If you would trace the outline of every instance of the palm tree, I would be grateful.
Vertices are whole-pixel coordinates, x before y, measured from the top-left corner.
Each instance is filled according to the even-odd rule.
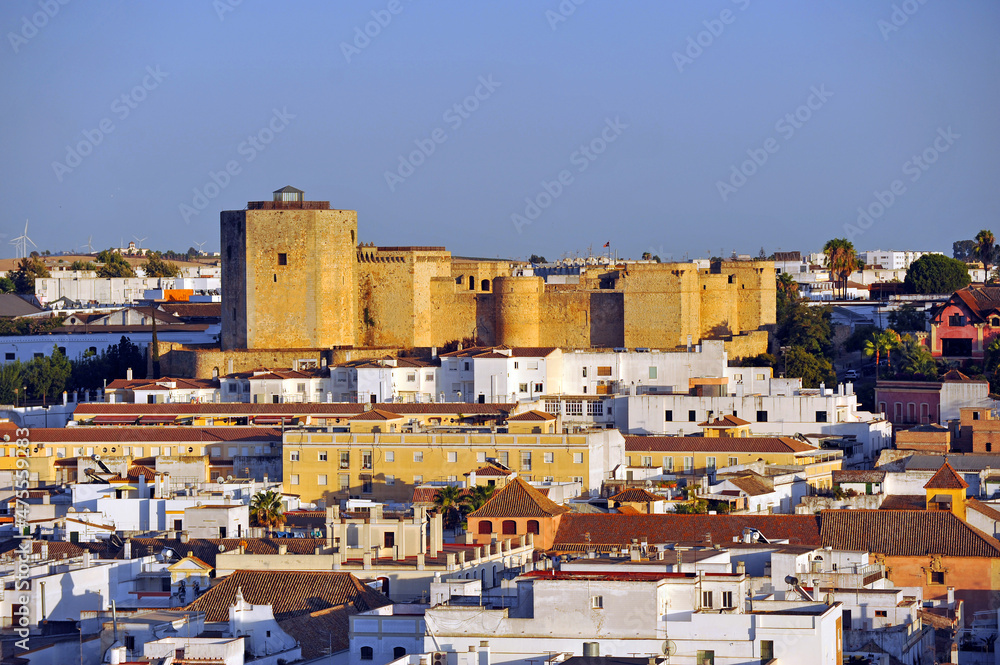
[[[876,379],[878,376],[878,369],[881,353],[885,353],[888,360],[889,367],[891,367],[891,350],[900,347],[900,337],[893,329],[888,329],[884,331],[873,332],[871,339],[865,342],[863,350],[866,356],[874,356],[876,364]]]
[[[282,497],[279,492],[272,490],[258,492],[252,497],[249,508],[251,520],[255,526],[264,527],[269,531],[284,524],[285,518],[281,501]]]
[[[793,278],[790,273],[782,273],[777,276],[777,283],[776,285],[778,292],[785,296],[786,299],[791,300],[798,300],[798,284]]]
[[[978,259],[983,262],[984,269],[988,271],[989,264],[992,262],[995,239],[994,235],[990,230],[984,229],[977,233],[974,239],[976,244],[975,249],[975,254]]]
[[[853,244],[847,238],[836,238],[828,241],[824,244],[823,252],[826,257],[826,263],[836,284],[841,284],[842,294],[846,297],[847,280],[851,273],[857,268],[858,258]]]
[[[462,489],[456,486],[444,486],[439,488],[434,497],[434,505],[443,516],[446,524],[453,526],[456,522],[456,513],[458,513],[462,493]]]
[[[495,488],[495,485],[477,485],[470,488],[468,492],[461,500],[462,510],[468,514],[479,509],[491,498]]]

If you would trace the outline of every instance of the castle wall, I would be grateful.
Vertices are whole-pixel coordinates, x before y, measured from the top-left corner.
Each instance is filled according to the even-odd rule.
[[[396,254],[381,254],[376,248],[362,247],[357,250],[356,282],[355,295],[357,299],[354,343],[359,346],[395,345],[412,346],[414,322],[414,263],[411,256]]]
[[[496,331],[497,344],[512,346],[535,347],[541,346],[541,301],[544,288],[544,281],[541,277],[527,276],[513,277],[499,277],[494,280],[494,292]],[[579,321],[574,320],[566,325],[580,325]]]
[[[624,302],[624,346],[668,349],[686,345],[688,335],[692,335],[694,343],[698,341],[700,334],[700,309],[699,278],[697,268],[692,264],[630,264],[615,288],[623,292]]]
[[[722,339],[740,332],[739,310],[736,297],[737,291],[736,277],[725,274],[708,274],[703,272],[699,275],[700,291],[700,324],[699,333],[700,337],[711,339]]]
[[[753,330],[776,323],[776,272],[773,262],[755,261],[751,262],[739,261],[731,261],[720,264],[720,270],[724,273],[731,274],[736,278],[737,300],[741,330]]]
[[[585,291],[546,287],[539,303],[539,346],[574,347],[591,347],[591,329],[592,325],[591,308],[591,294]]]
[[[221,292],[222,298],[221,343],[222,349],[247,348],[247,299],[246,268],[247,264],[246,247],[246,220],[244,211],[223,211],[220,218],[221,256],[224,262],[224,268],[221,272]]]

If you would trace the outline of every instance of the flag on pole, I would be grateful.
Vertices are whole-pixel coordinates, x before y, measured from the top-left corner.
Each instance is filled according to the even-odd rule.
[[[605,243],[603,247],[608,248],[610,247],[610,241],[609,241]]]

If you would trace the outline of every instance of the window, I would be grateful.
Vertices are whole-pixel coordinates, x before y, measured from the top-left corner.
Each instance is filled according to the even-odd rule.
[[[652,467],[652,456],[641,456],[641,467],[648,468]]]
[[[283,266],[287,265],[288,264],[287,259],[287,254],[285,253],[278,253],[277,258],[278,256],[278,265]]]
[[[549,464],[553,463],[554,459],[554,453],[550,452],[543,452],[543,463]]]
[[[941,585],[945,584],[945,575],[944,571],[931,571],[929,574],[929,583],[936,585]]]
[[[296,390],[296,392],[301,393],[305,393],[306,384],[304,383],[297,383]]]
[[[392,475],[386,475],[385,478],[385,484],[390,486],[395,484],[395,477]]]
[[[498,451],[498,462],[505,467],[509,467],[509,455],[507,451]]]
[[[735,466],[739,464],[739,460],[738,457],[735,457],[732,456],[728,457],[728,466]]]
[[[531,459],[532,455],[530,451],[521,451],[520,458],[520,462],[521,470],[526,471],[531,471]]]
[[[651,379],[656,379],[657,377],[657,367],[651,365],[648,369],[648,378]]]
[[[585,379],[587,376],[587,369],[588,368],[584,367],[582,369],[582,375]]]
[[[414,478],[414,483],[415,485],[419,485],[423,483],[423,476],[421,475],[415,475]]]
[[[581,483],[582,485],[583,481],[583,477],[579,476],[575,476],[571,478],[573,482]]]
[[[669,456],[664,456],[662,459],[662,465],[665,473],[669,473],[673,472],[673,457]]]
[[[423,462],[423,452],[421,451],[415,451],[413,454],[413,460],[415,463],[419,463]]]
[[[697,418],[696,417],[696,411],[694,410],[689,410],[688,415],[688,421],[691,422],[696,422]]]
[[[887,610],[875,610],[875,617],[884,618],[888,617],[887,616]]]
[[[539,393],[543,392],[543,383],[536,382],[535,384],[534,382],[534,391],[535,393]]]
[[[290,484],[293,485],[298,485],[299,483],[299,475],[297,474],[291,474],[290,477]]]
[[[327,485],[327,475],[325,474],[319,474],[317,477],[317,484],[323,486]]]
[[[10,352],[6,352],[8,353],[5,353],[5,360],[9,361],[13,361],[15,358],[15,354]]]
[[[702,591],[702,608],[713,608],[713,591]]]
[[[457,461],[457,452],[453,451],[451,451],[447,453],[447,461],[450,463],[456,463]]]
[[[710,474],[716,470],[716,457],[712,456],[706,457],[706,469]]]
[[[603,609],[603,596],[591,596],[591,607],[594,609]]]
[[[965,325],[965,317],[960,314],[953,314],[949,316],[949,326],[956,327],[961,327]]]
[[[733,600],[733,592],[729,591],[722,591],[722,608],[730,608],[734,607]]]
[[[486,453],[484,452],[477,452],[477,463],[485,463],[486,461]]]
[[[319,451],[318,454],[318,461],[323,462],[329,461],[328,460],[328,455],[327,451]]]
[[[407,373],[406,377],[406,381],[410,383],[412,383],[416,382],[416,374],[414,373]]]
[[[464,361],[464,370],[467,371],[470,369],[470,364],[467,360],[465,363]]]
[[[685,456],[683,462],[684,460],[684,473],[692,473],[694,468],[693,463],[693,457]]]
[[[816,422],[827,422],[827,411],[816,411]]]
[[[972,417],[973,415],[973,420],[979,420],[980,418],[980,413],[978,412],[973,412]]]
[[[350,479],[349,474],[339,474],[338,479],[338,487],[340,491],[345,491],[349,489],[350,485]]]
[[[545,400],[545,411],[550,414],[557,415],[561,414],[560,407],[560,402],[557,400]]]
[[[673,415],[672,410],[666,410],[665,413],[665,421],[668,422],[672,422],[673,420]]]
[[[584,457],[582,452],[574,452],[573,455],[573,463],[576,464],[582,464],[584,460],[583,461],[583,457]]]
[[[587,404],[587,414],[590,416],[603,416],[603,402],[597,401],[589,401]]]
[[[759,410],[756,414],[756,418],[757,422],[768,422],[768,415],[766,410]]]
[[[612,366],[597,366],[597,376],[601,377],[608,376],[612,376]]]
[[[567,400],[565,403],[566,415],[571,416],[583,416],[583,404],[582,400]]]
[[[339,469],[350,469],[350,451],[339,451]]]
[[[526,383],[520,383],[519,386],[519,392],[522,393],[527,393],[528,391],[528,384]]]
[[[394,462],[394,451],[385,451],[384,453],[385,461],[388,462]]]
[[[761,663],[766,663],[774,659],[774,644],[772,640],[762,640],[760,644],[760,659]]]
[[[399,646],[393,648],[393,659],[397,659],[402,657],[406,655],[406,648]]]
[[[363,661],[368,661],[373,660],[373,648],[369,646],[365,646],[360,648],[360,659]]]
[[[371,470],[373,467],[373,450],[363,450],[361,456],[361,468],[364,470]]]
[[[228,392],[231,393],[236,393],[238,388],[237,384],[235,383],[228,383]]]
[[[371,494],[373,491],[373,484],[371,476],[361,476],[361,486],[362,484],[361,492],[365,494]]]

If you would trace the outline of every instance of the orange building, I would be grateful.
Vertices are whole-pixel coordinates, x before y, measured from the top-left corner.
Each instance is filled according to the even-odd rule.
[[[479,545],[488,544],[497,539],[514,537],[518,535],[533,534],[535,548],[543,551],[551,548],[562,515],[569,512],[569,508],[558,505],[519,477],[514,477],[501,488],[495,491],[492,496],[482,507],[468,515],[468,531],[474,535],[474,542]]]

